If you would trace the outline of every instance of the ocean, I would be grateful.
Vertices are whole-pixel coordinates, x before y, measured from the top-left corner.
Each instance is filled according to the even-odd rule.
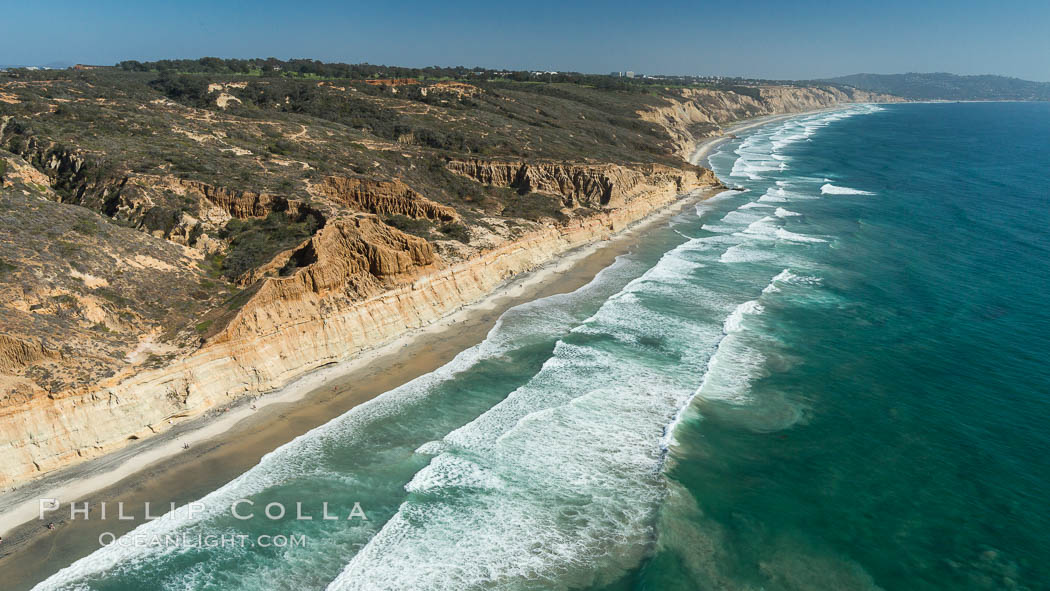
[[[643,590],[1050,589],[1050,170],[1050,103],[961,103],[857,106],[769,123],[719,147],[709,164],[732,190],[700,203],[648,235],[583,288],[509,309],[486,338],[444,367],[353,409],[270,453],[258,465],[190,507],[147,524],[53,575],[37,589],[352,590]],[[299,540],[304,543],[258,544],[261,536]],[[250,543],[205,544],[208,536]]]

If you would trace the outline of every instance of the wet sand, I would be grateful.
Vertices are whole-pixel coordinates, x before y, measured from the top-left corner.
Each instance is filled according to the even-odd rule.
[[[162,514],[170,502],[179,506],[204,496],[255,465],[264,454],[364,402],[442,366],[461,351],[482,341],[503,312],[521,303],[574,290],[590,282],[595,275],[629,250],[647,227],[665,222],[685,208],[718,192],[711,189],[704,194],[683,198],[633,225],[610,240],[578,248],[537,269],[512,279],[480,302],[464,308],[430,326],[408,333],[398,340],[349,361],[318,370],[276,392],[217,411],[114,454],[65,470],[0,497],[0,531],[6,530],[0,550],[0,568],[6,589],[25,590],[77,559],[99,548],[99,535],[107,531],[120,536],[142,521],[69,519],[68,501],[111,504],[122,501],[127,515],[144,516],[144,501],[153,502],[152,514]],[[38,498],[59,498],[63,509],[42,520],[37,519]],[[49,520],[57,525],[53,532],[45,528]]]

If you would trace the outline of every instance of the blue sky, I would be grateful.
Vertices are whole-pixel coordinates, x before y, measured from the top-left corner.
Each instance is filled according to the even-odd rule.
[[[0,10],[4,22],[0,39],[0,64],[44,64],[56,61],[109,64],[125,59],[149,60],[170,57],[310,57],[322,60],[415,66],[456,65],[599,72],[630,69],[638,72],[731,75],[790,79],[811,78],[863,72],[945,71],[962,74],[992,73],[1050,82],[1050,0],[989,2],[984,0],[932,1],[872,0],[867,2],[791,1],[568,1],[505,2],[468,0],[382,2],[299,0],[136,2],[109,0],[7,1]]]

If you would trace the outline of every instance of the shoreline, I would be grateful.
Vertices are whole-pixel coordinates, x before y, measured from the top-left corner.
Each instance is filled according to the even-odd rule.
[[[277,390],[212,411],[139,443],[4,492],[0,512],[0,534],[6,537],[0,548],[0,567],[12,575],[15,588],[28,588],[97,547],[96,538],[103,529],[120,535],[139,525],[134,522],[108,528],[85,521],[65,522],[55,513],[61,540],[37,522],[38,498],[56,498],[63,502],[123,499],[130,507],[148,500],[184,504],[207,494],[258,463],[260,457],[301,434],[419,376],[437,369],[463,350],[482,341],[503,312],[519,304],[579,288],[633,247],[643,230],[669,219],[686,207],[726,189],[710,188],[696,194],[682,196],[631,224],[609,239],[580,246],[537,268],[508,280],[477,302],[464,306],[430,325],[404,333],[392,341],[344,361],[311,371]],[[698,165],[734,134],[792,117],[846,107],[842,106],[797,113],[765,116],[732,123],[721,134],[700,139],[688,162]]]
[[[707,160],[718,146],[734,138],[735,134],[780,121],[795,117],[839,110],[858,103],[846,103],[838,106],[787,114],[767,115],[755,118],[734,122],[724,129],[720,135],[707,137],[700,141],[688,159],[689,163],[709,168]]]
[[[359,405],[445,364],[461,351],[482,341],[504,311],[517,305],[559,293],[568,293],[590,282],[596,274],[632,248],[646,228],[665,222],[688,206],[725,190],[713,187],[694,194],[686,194],[633,223],[609,239],[580,246],[535,269],[508,280],[479,301],[463,307],[428,326],[404,333],[397,339],[345,361],[309,372],[278,390],[213,411],[142,442],[5,492],[0,527],[5,542],[0,547],[0,567],[14,579],[15,588],[28,588],[98,547],[97,536],[105,530],[120,535],[139,524],[127,521],[105,529],[101,522],[63,520],[60,511],[53,514],[58,530],[49,533],[37,519],[38,498],[58,498],[65,508],[70,501],[97,503],[121,498],[131,508],[148,500],[181,505],[203,496],[255,465],[264,454]]]

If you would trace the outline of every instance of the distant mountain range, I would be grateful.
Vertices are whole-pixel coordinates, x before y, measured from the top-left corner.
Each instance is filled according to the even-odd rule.
[[[923,100],[1025,100],[1050,101],[1050,83],[1028,81],[1020,79],[993,75],[962,76],[945,73],[908,73],[904,74],[857,74],[828,79],[824,81],[851,86],[866,91],[891,94],[910,99]]]

